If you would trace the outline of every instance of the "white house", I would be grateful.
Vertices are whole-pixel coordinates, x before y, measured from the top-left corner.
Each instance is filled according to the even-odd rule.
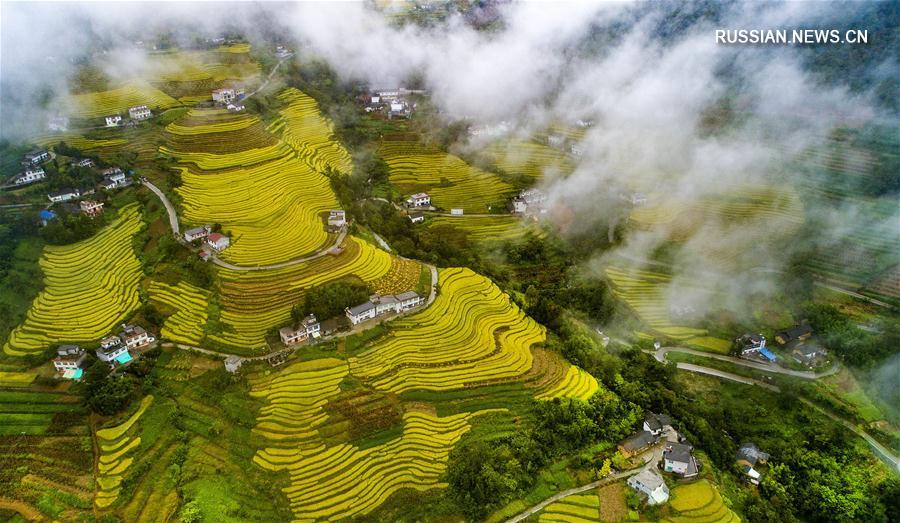
[[[104,203],[91,200],[84,200],[80,202],[79,201],[79,205],[81,212],[91,217],[97,216],[103,212]]]
[[[44,179],[46,175],[45,171],[40,168],[30,168],[13,178],[13,183],[16,185],[23,185],[35,182]]]
[[[663,479],[658,473],[651,469],[646,469],[626,480],[628,485],[647,496],[648,504],[653,505],[664,503],[668,500],[669,494],[669,490]]]
[[[454,216],[463,216],[464,214],[464,209],[460,208],[452,208],[451,211],[451,215]]]
[[[28,163],[33,165],[38,164],[47,160],[50,158],[50,153],[46,150],[41,149],[32,151],[24,155],[24,159],[25,163]]]
[[[53,364],[57,371],[63,373],[69,370],[78,370],[86,357],[86,352],[80,347],[73,345],[61,345],[57,350],[57,357],[53,360]]]
[[[98,359],[107,363],[109,363],[127,354],[128,354],[128,349],[125,345],[117,344],[106,348],[102,347],[97,349],[95,353]]]
[[[106,350],[117,346],[121,344],[121,338],[116,335],[112,335],[102,339],[100,343],[101,348]]]
[[[84,158],[76,162],[76,166],[81,167],[93,167],[94,163],[92,159],[88,158]]]
[[[78,189],[62,189],[62,190],[49,193],[48,196],[49,200],[54,203],[63,202],[79,198],[81,194]]]
[[[310,338],[319,338],[321,329],[319,322],[314,314],[311,314],[302,320],[297,328],[293,328],[292,326],[284,327],[279,330],[279,335],[282,342],[286,345],[294,345]]]
[[[226,109],[230,112],[240,112],[244,110],[245,110],[245,106],[242,104],[236,104],[231,103],[227,104]]]
[[[367,320],[372,319],[376,317],[376,305],[370,301],[364,303],[353,307],[346,308],[345,313],[352,324],[355,325]]]
[[[648,431],[654,436],[660,436],[666,428],[671,426],[671,417],[664,415],[658,415],[651,412],[648,412],[645,416],[643,424],[643,430]]]
[[[424,222],[424,214],[421,212],[412,212],[408,214],[408,217],[413,224],[420,223]]]
[[[400,310],[403,311],[410,309],[419,305],[425,301],[424,298],[413,291],[406,291],[395,296],[398,301]]]
[[[128,109],[129,117],[133,120],[144,120],[150,118],[152,114],[151,110],[145,105],[140,105]]]
[[[119,334],[122,341],[128,349],[138,348],[147,345],[156,341],[155,337],[148,334],[145,329],[139,326],[131,326],[123,324],[123,332]]]
[[[305,327],[294,328],[287,326],[279,329],[279,336],[282,342],[283,343],[288,346],[297,344],[307,340],[308,336]]]
[[[314,314],[311,314],[305,318],[301,322],[301,328],[305,328],[307,335],[313,338],[319,338],[321,331],[321,326],[319,322]]]
[[[745,334],[735,340],[740,348],[742,356],[765,349],[766,345],[766,338],[761,334]]]
[[[228,236],[218,233],[211,233],[206,237],[206,242],[210,247],[219,252],[229,247],[230,243],[230,239]]]
[[[526,213],[528,207],[527,203],[523,198],[519,197],[515,197],[511,200],[511,204],[510,208],[513,213],[524,214]]]
[[[236,93],[234,89],[228,88],[220,88],[212,91],[212,97],[213,101],[224,104],[228,104],[234,101],[236,97]]]
[[[109,116],[105,117],[106,125],[108,127],[112,127],[119,126],[122,121],[122,117],[119,115]]]
[[[693,446],[680,443],[671,442],[667,444],[663,453],[664,471],[671,472],[686,477],[692,477],[697,475],[699,471],[696,460],[692,454]]]
[[[346,214],[344,210],[331,210],[327,221],[328,227],[334,229],[338,229],[346,225]]]
[[[407,200],[407,205],[412,207],[431,206],[431,201],[430,197],[427,193],[422,192],[411,195]]]
[[[199,227],[196,227],[186,230],[183,234],[184,239],[189,242],[205,238],[209,235],[211,228],[210,226],[203,226]]]
[[[400,303],[395,296],[391,295],[380,296],[376,294],[370,297],[370,302],[376,305],[376,317],[390,312],[399,312],[400,307]]]

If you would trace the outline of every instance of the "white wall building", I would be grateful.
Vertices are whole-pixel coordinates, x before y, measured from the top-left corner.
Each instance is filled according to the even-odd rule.
[[[150,118],[152,114],[151,110],[145,105],[140,105],[128,109],[129,117],[133,120],[144,120]]]
[[[45,171],[40,168],[30,168],[32,169],[27,169],[22,173],[18,175],[12,180],[15,185],[23,185],[35,182],[44,179],[46,175]]]
[[[431,206],[431,197],[426,193],[422,192],[411,195],[407,200],[407,204],[412,207]]]
[[[106,125],[108,127],[114,127],[120,125],[122,121],[122,117],[119,115],[109,116],[105,117]]]
[[[661,476],[651,469],[646,469],[626,480],[628,485],[647,496],[648,500],[648,504],[653,505],[663,503],[667,501],[669,496],[669,490]]]
[[[229,247],[230,243],[230,239],[228,236],[218,233],[212,233],[207,236],[206,242],[210,247],[219,252],[224,250]]]
[[[81,194],[78,189],[62,189],[62,190],[49,193],[48,197],[51,202],[56,203],[63,202],[79,198]]]
[[[145,329],[139,326],[133,326],[123,325],[123,332],[119,335],[122,341],[128,349],[132,349],[144,346],[154,342],[155,338],[147,333]]]

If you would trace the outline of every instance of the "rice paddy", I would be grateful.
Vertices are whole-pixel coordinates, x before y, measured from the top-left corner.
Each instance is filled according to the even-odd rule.
[[[132,247],[132,238],[143,226],[136,203],[120,209],[117,219],[93,237],[71,245],[46,247],[40,262],[46,284],[29,309],[25,322],[13,331],[4,347],[6,354],[20,355],[44,350],[51,344],[63,342],[89,342],[98,340],[107,334],[139,305],[138,288],[141,275],[141,267]]]
[[[97,476],[96,480],[99,487],[94,500],[96,507],[102,509],[108,507],[115,502],[121,489],[121,484],[127,471],[134,461],[130,455],[141,443],[141,438],[134,436],[132,429],[153,401],[153,396],[145,396],[142,401],[137,411],[121,424],[97,431],[96,436],[101,453],[97,465]]]
[[[172,97],[144,82],[138,81],[131,81],[113,90],[74,95],[70,96],[67,107],[71,108],[71,115],[78,118],[95,118],[119,114],[127,114],[128,107],[146,105],[153,110],[167,109],[181,104]]]
[[[444,209],[461,208],[470,213],[488,213],[492,206],[504,205],[514,191],[513,187],[503,181],[496,175],[469,165],[458,157],[441,151],[428,149],[414,142],[396,141],[387,141],[382,144],[380,153],[390,168],[390,181],[405,195],[426,191],[431,197],[433,205]]]
[[[704,479],[693,483],[676,485],[672,490],[669,505],[678,514],[662,520],[668,523],[696,523],[700,522],[717,523],[738,523],[742,520],[724,502],[717,488]]]
[[[600,516],[599,511],[599,497],[595,494],[581,494],[568,496],[549,505],[541,511],[538,521],[541,523],[589,523],[599,521]]]
[[[532,346],[545,341],[545,329],[528,317],[491,281],[467,269],[444,269],[440,275],[440,295],[428,309],[392,322],[390,336],[350,360],[351,374],[383,391],[397,393],[412,390],[450,390],[469,387],[482,383],[521,377],[532,368]],[[588,375],[569,378],[556,389],[547,393],[547,397],[570,395],[582,397],[589,396],[598,389],[597,381]]]
[[[553,177],[569,175],[574,169],[574,164],[565,153],[557,149],[535,142],[519,140],[494,142],[481,153],[498,168],[510,175],[522,177],[528,180],[533,184],[541,181],[546,176]]]
[[[504,241],[513,241],[524,237],[530,230],[540,237],[544,236],[544,232],[536,226],[525,222],[515,216],[506,215],[488,216],[451,216],[439,215],[431,218],[428,224],[430,228],[441,227],[450,227],[464,232],[469,240],[479,242]]]
[[[352,160],[346,149],[334,137],[333,124],[323,116],[315,100],[297,89],[289,88],[278,95],[278,99],[287,105],[278,112],[282,116],[273,124],[272,131],[281,133],[281,139],[291,145],[301,159],[317,172],[325,174],[332,172],[348,175],[352,169]]]
[[[626,303],[645,324],[655,333],[671,339],[682,341],[697,337],[706,338],[707,330],[696,328],[676,325],[672,318],[667,292],[671,283],[671,277],[666,274],[649,271],[608,267],[606,271],[606,277],[610,280],[615,295]],[[695,292],[704,292],[703,288],[696,288]]]
[[[194,345],[199,345],[204,335],[210,292],[181,281],[175,285],[168,285],[161,282],[154,281],[149,284],[148,293],[151,300],[164,306],[174,311],[165,321],[161,329],[161,337],[179,343]]]
[[[319,214],[337,206],[337,202],[325,176],[296,157],[309,151],[297,151],[285,142],[276,140],[270,145],[230,153],[194,151],[196,136],[205,149],[218,142],[217,135],[225,135],[223,145],[242,140],[244,134],[247,141],[258,141],[257,135],[263,130],[257,117],[242,114],[231,115],[218,110],[192,110],[184,118],[169,125],[166,129],[173,138],[173,145],[183,147],[177,150],[161,147],[161,152],[175,156],[183,166],[179,167],[183,184],[177,190],[183,200],[181,217],[189,224],[221,223],[226,234],[231,237],[231,246],[220,255],[231,262],[243,265],[259,265],[275,263],[299,257],[323,247],[330,239]]]
[[[222,309],[221,320],[225,327],[225,333],[211,334],[209,338],[232,350],[251,351],[264,347],[266,331],[289,321],[291,308],[302,301],[305,289],[324,284],[346,277],[354,277],[366,282],[372,282],[387,275],[392,269],[393,263],[391,255],[361,240],[350,237],[344,240],[343,250],[338,254],[324,256],[308,262],[283,268],[263,271],[234,271],[226,269],[221,270],[218,287]]]

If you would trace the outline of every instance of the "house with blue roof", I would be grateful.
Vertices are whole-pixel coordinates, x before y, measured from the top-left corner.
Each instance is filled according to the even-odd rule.
[[[57,217],[56,213],[48,209],[44,209],[39,212],[39,218],[41,222],[42,226],[46,226],[49,222]]]

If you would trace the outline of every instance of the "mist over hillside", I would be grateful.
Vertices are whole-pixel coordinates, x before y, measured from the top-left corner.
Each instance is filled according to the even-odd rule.
[[[889,3],[742,3],[634,4],[578,2],[546,3],[490,3],[475,11],[449,13],[428,24],[398,23],[389,6],[379,11],[364,3],[237,4],[227,10],[210,9],[208,4],[126,4],[110,10],[106,4],[4,4],[2,65],[3,137],[20,138],[41,129],[48,116],[67,111],[64,102],[72,67],[92,57],[110,78],[127,78],[146,72],[145,50],[134,43],[170,28],[158,45],[179,46],[232,31],[253,41],[280,38],[300,44],[300,59],[324,59],[343,80],[384,87],[415,81],[427,89],[446,122],[463,120],[477,126],[504,124],[509,136],[546,135],[553,126],[574,127],[581,120],[576,170],[566,177],[547,172],[541,188],[548,193],[552,207],[546,218],[564,238],[596,244],[598,252],[583,270],[598,273],[611,262],[641,265],[664,247],[674,272],[671,294],[700,315],[721,308],[744,314],[751,296],[766,300],[786,284],[781,274],[809,253],[842,248],[851,234],[862,227],[895,235],[900,211],[872,216],[854,200],[827,202],[809,196],[809,186],[831,184],[798,168],[798,158],[829,143],[837,130],[873,128],[896,130],[897,35],[889,30],[898,15]],[[808,27],[869,29],[868,46],[724,45],[715,42],[716,28],[794,29]],[[634,194],[646,199],[645,207],[677,207],[680,219],[628,232],[610,248],[609,242],[634,210],[629,200]],[[744,191],[749,201],[762,195],[781,195],[774,209],[743,220],[711,209]],[[864,196],[896,203],[898,184],[889,181]],[[474,136],[450,147],[461,152],[478,151],[486,140]],[[692,299],[686,285],[698,279],[715,292],[712,301],[705,292]],[[877,169],[891,158],[865,163],[865,169]]]

